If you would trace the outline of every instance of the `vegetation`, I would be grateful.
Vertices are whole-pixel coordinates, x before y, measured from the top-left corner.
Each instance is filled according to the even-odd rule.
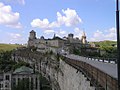
[[[21,47],[23,45],[13,44],[0,44],[0,52],[3,51],[10,51],[17,48],[17,47]]]
[[[90,47],[92,48],[82,47],[79,49],[74,48],[73,51],[74,54],[84,56],[96,57],[107,58],[117,58],[117,46],[116,48],[117,42],[115,41],[102,41],[98,42],[91,42],[89,43],[94,43],[97,47],[98,48],[94,48]],[[86,51],[88,50],[86,49],[92,49],[90,50]]]
[[[3,72],[4,71],[5,72],[9,71],[14,70],[17,68],[22,67],[20,66],[25,66],[30,67],[30,65],[28,63],[21,61],[18,63],[12,60],[11,57],[12,51],[4,51],[0,52],[0,71]]]
[[[0,71],[3,72],[3,71],[6,72],[11,70],[13,65],[15,64],[15,62],[11,60],[11,51],[4,51],[0,52]]]
[[[94,43],[100,47],[102,49],[104,47],[109,47],[117,45],[117,42],[115,41],[109,41],[105,40],[107,41],[94,42],[91,43]]]
[[[110,58],[117,58],[117,46],[116,48],[117,42],[115,41],[102,41],[98,42],[93,42],[98,45],[99,45],[99,47],[100,51],[104,51],[104,53],[100,55],[101,57]]]
[[[18,62],[20,63],[14,63],[16,64],[12,65],[12,69],[14,70],[21,67],[22,66],[30,67],[31,68],[30,64],[23,61]]]
[[[93,57],[99,57],[100,56],[99,52],[92,50],[92,47],[91,49],[90,47],[91,51],[87,51],[87,48],[83,47],[85,48],[80,48],[79,50],[75,48],[74,47],[73,52],[76,56],[77,55],[88,57],[88,56]]]

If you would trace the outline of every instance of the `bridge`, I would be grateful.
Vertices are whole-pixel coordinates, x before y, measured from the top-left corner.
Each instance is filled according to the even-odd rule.
[[[71,54],[65,55],[55,54],[51,54],[47,53],[45,54],[38,52],[34,52],[27,50],[19,50],[15,51],[12,57],[13,59],[14,60],[18,62],[21,60],[31,64],[31,65],[35,64],[35,67],[37,71],[38,71],[51,82],[51,84],[52,90],[118,90],[117,81],[118,77],[117,76],[117,68],[116,61],[114,60],[107,60],[95,59],[88,57],[84,57]]]
[[[65,61],[72,66],[77,69],[77,70],[82,72],[87,78],[97,89],[98,90],[116,90],[118,89],[117,84],[117,64],[114,63],[117,61],[111,61],[103,60],[106,62],[102,62],[104,61],[102,60],[95,59],[83,57],[71,54],[72,55],[68,55],[64,56],[66,57]]]

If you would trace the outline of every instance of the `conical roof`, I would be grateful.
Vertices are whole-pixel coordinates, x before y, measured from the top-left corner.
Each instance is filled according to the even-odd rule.
[[[29,32],[31,33],[35,33],[35,31],[33,30],[31,31]]]

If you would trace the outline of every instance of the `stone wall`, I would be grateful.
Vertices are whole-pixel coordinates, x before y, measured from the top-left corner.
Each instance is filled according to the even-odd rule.
[[[62,76],[59,72],[58,77],[58,81],[61,88],[61,90],[95,90],[95,88],[90,86],[90,82],[86,80],[88,79],[80,72],[79,72],[74,68],[64,62],[65,61],[60,60],[60,67],[63,74]]]

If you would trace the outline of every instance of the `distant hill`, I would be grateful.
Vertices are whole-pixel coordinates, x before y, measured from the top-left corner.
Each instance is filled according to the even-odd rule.
[[[0,44],[0,50],[7,51],[9,51],[17,48],[18,47],[22,47],[22,45],[14,44]]]
[[[91,43],[93,43],[98,46],[99,46],[100,52],[100,57],[109,58],[117,58],[117,42],[116,41],[112,41],[104,40],[106,41],[93,42]]]
[[[99,47],[109,47],[117,45],[117,42],[115,41],[111,41],[105,40],[105,41],[93,42],[94,43],[97,45],[99,45]]]

